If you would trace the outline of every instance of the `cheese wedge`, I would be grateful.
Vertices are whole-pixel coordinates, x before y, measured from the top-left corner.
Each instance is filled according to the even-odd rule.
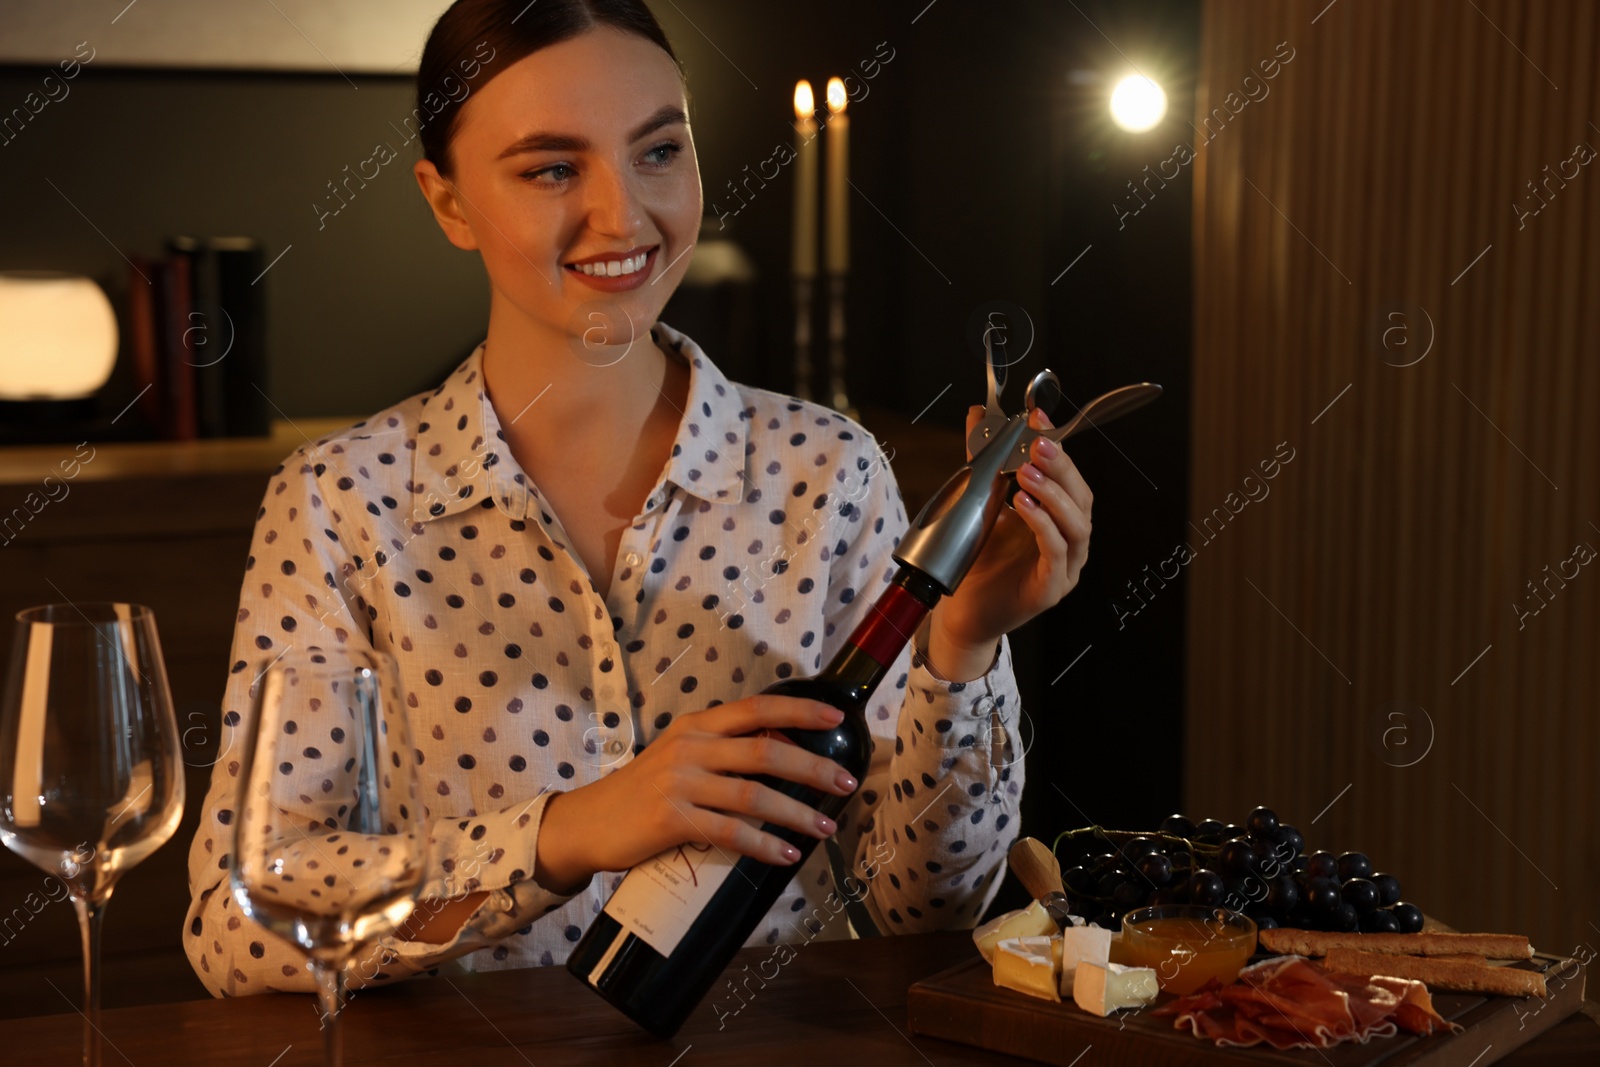
[[[1085,1011],[1104,1017],[1120,1009],[1141,1007],[1153,1003],[1159,991],[1155,969],[1132,967],[1111,963],[1102,966],[1084,961],[1077,967],[1073,989],[1073,1001]]]
[[[1073,995],[1076,969],[1082,963],[1091,963],[1103,967],[1107,965],[1112,936],[1111,931],[1095,926],[1074,926],[1062,932],[1059,936],[1061,951],[1058,963],[1060,995],[1065,998]]]
[[[974,930],[974,940],[983,958],[992,963],[994,959],[995,946],[1003,939],[1031,936],[1044,936],[1056,933],[1059,926],[1039,901],[1033,901],[1027,908],[1009,912],[995,918]]]
[[[995,984],[1044,999],[1059,1002],[1059,971],[1057,964],[1056,938],[1041,935],[1002,939],[995,947],[993,977]]]

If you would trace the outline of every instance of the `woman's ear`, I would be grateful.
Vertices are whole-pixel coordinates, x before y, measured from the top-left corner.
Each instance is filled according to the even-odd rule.
[[[424,197],[448,240],[460,250],[474,250],[479,247],[476,236],[462,209],[463,198],[458,195],[454,183],[439,173],[431,160],[421,159],[414,166],[414,174]]]

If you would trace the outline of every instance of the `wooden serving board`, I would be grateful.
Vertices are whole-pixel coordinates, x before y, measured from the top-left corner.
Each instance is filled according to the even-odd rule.
[[[1571,1015],[1583,1002],[1584,973],[1576,961],[1541,954],[1512,966],[1544,972],[1550,996],[1544,1000],[1440,992],[1433,995],[1434,1008],[1442,1016],[1465,1027],[1465,1032],[1421,1037],[1402,1032],[1390,1038],[1374,1038],[1364,1045],[1348,1041],[1330,1049],[1278,1051],[1265,1044],[1250,1048],[1223,1048],[1175,1027],[1171,1016],[1152,1017],[1148,1010],[1119,1012],[1107,1018],[1095,1017],[1069,1002],[1056,1004],[993,984],[991,966],[979,956],[909,986],[907,1015],[912,1032],[1064,1067],[1143,1067],[1147,1065],[1271,1067],[1485,1067]]]

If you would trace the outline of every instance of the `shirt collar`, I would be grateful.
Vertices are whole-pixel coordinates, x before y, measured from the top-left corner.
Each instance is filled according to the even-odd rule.
[[[689,365],[690,377],[687,400],[666,468],[652,495],[659,497],[664,482],[670,482],[704,500],[717,503],[739,504],[749,481],[746,469],[748,411],[744,410],[741,394],[691,338],[659,321],[650,332],[665,350],[679,354]]]
[[[451,515],[493,500],[507,513],[522,518],[540,495],[530,476],[517,465],[506,446],[500,420],[483,387],[482,360],[486,345],[482,343],[435,390],[423,397],[410,488],[413,498],[412,515],[420,521]],[[664,502],[667,482],[711,503],[739,503],[746,483],[746,413],[738,390],[691,338],[659,321],[650,332],[664,350],[686,361],[690,375],[687,399],[667,463],[646,504],[647,511]]]

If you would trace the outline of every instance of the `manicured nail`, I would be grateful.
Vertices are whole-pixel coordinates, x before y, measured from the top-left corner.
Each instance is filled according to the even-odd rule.
[[[1019,468],[1019,473],[1022,478],[1028,482],[1036,484],[1042,481],[1043,477],[1042,473],[1037,467],[1030,463],[1026,463]]]
[[[825,721],[833,725],[837,725],[843,721],[845,714],[841,709],[830,707],[825,710],[823,717]]]
[[[1058,447],[1054,441],[1046,437],[1041,437],[1037,439],[1037,449],[1040,457],[1044,459],[1053,458],[1059,451]]]
[[[1019,491],[1013,499],[1022,506],[1030,509],[1036,507],[1036,501],[1028,494],[1024,491]]]
[[[819,813],[816,820],[818,828],[826,835],[830,835],[834,833],[837,827],[833,820]]]
[[[840,789],[848,792],[852,792],[856,789],[858,784],[856,780],[846,772],[840,772],[835,779]]]
[[[787,862],[792,863],[796,862],[800,859],[800,854],[798,850],[792,846],[785,845],[781,851],[783,856]]]

